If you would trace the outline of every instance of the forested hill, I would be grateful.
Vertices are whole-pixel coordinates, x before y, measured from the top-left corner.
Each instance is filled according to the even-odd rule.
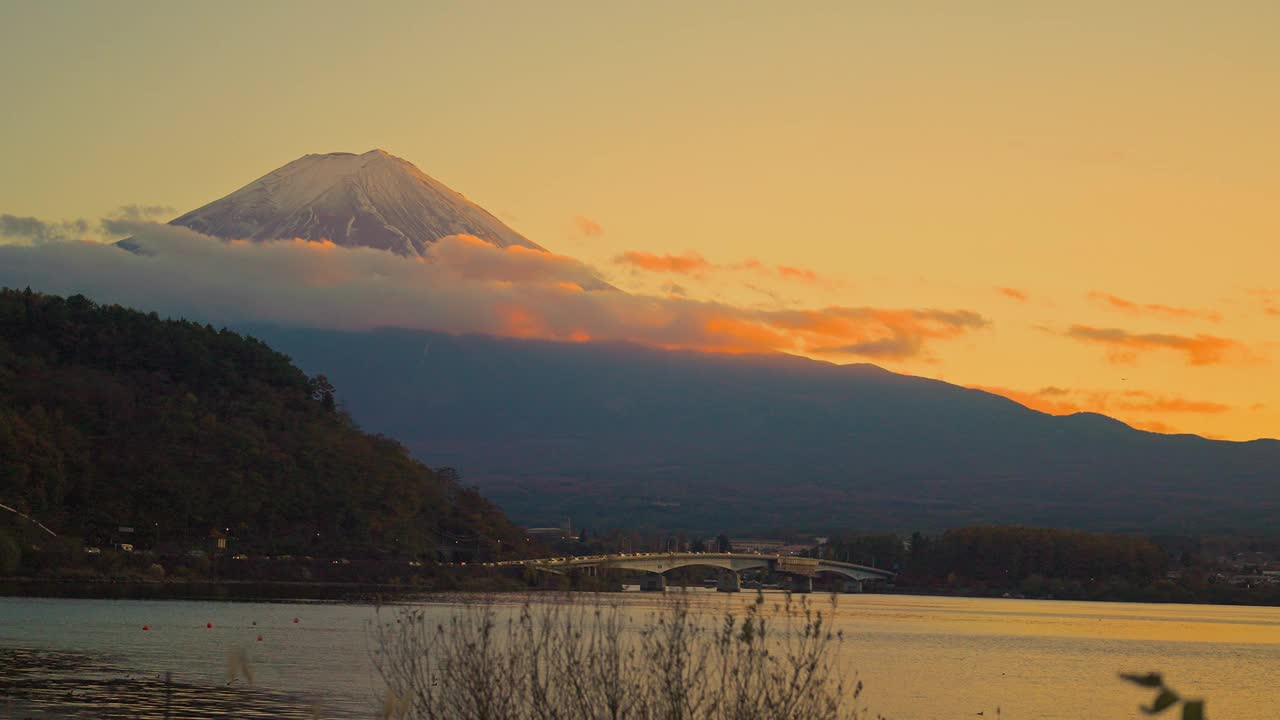
[[[206,542],[213,530],[231,529],[239,547],[310,554],[400,551],[407,554],[432,553],[439,537],[477,536],[489,546],[520,541],[523,534],[479,494],[413,460],[396,441],[361,432],[333,400],[333,389],[323,377],[309,378],[286,357],[251,337],[190,322],[168,320],[117,306],[100,306],[80,296],[63,298],[24,291],[0,290],[0,502],[22,510],[59,533],[89,538],[129,526],[169,544]]]

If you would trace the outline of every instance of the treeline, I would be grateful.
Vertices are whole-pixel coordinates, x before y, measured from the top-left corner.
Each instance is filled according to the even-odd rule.
[[[858,535],[839,538],[813,551],[831,559],[876,566],[899,572],[894,584],[903,588],[967,594],[1020,596],[1059,599],[1280,604],[1280,587],[1243,588],[1223,581],[1214,568],[1171,546],[1140,536],[1012,526],[978,526],[949,530],[938,535]]]
[[[900,583],[931,586],[966,584],[1006,588],[1015,587],[1035,576],[1066,581],[1092,582],[1099,579],[1122,578],[1135,582],[1150,582],[1164,575],[1168,564],[1165,552],[1145,538],[1054,529],[1011,526],[979,526],[949,530],[939,535],[914,534],[909,537],[894,535],[862,535],[836,539],[825,551],[833,559],[897,570]]]
[[[912,535],[906,555],[905,574],[912,580],[925,583],[954,582],[961,578],[968,582],[1005,587],[1018,586],[1034,576],[1085,583],[1118,578],[1131,582],[1149,583],[1163,576],[1167,569],[1167,557],[1162,550],[1145,538],[1133,536],[1090,533],[1057,529],[997,526],[993,527],[970,527],[951,530],[938,537]]]
[[[125,526],[152,546],[206,547],[212,534],[230,535],[231,548],[244,552],[318,554],[399,554],[431,558],[441,542],[495,548],[523,545],[523,533],[479,494],[413,460],[396,440],[361,432],[335,402],[334,389],[322,376],[311,378],[262,342],[224,329],[91,302],[82,296],[63,298],[24,291],[0,290],[0,502],[31,516],[60,535],[81,538],[87,544],[109,541]],[[0,529],[20,530],[28,525],[0,512]]]

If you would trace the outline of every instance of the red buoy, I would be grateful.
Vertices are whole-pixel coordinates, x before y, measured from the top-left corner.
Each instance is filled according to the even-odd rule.
[[[144,625],[142,628],[143,631],[149,631],[149,625]]]
[[[263,642],[263,637],[260,633],[257,637],[257,641],[261,642],[262,640]]]
[[[298,622],[299,624],[299,620],[296,616],[293,620],[293,623],[297,624]]]
[[[210,622],[206,624],[206,628],[211,628],[213,627],[213,623],[211,622]]]

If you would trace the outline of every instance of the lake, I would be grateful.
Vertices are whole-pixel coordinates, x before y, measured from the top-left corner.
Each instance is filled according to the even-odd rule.
[[[1152,694],[1117,680],[1116,672],[1160,670],[1183,695],[1208,699],[1208,717],[1226,720],[1273,720],[1280,715],[1280,608],[950,598],[868,594],[839,596],[832,620],[847,635],[843,660],[861,676],[870,712],[898,720],[987,717],[1059,719],[1135,718]],[[321,717],[368,718],[376,715],[378,682],[369,662],[365,631],[376,610],[371,606],[342,604],[0,598],[0,698],[19,707],[17,717],[160,717],[165,702],[185,717]],[[727,595],[699,589],[689,593],[696,608],[715,613],[754,600],[754,593]],[[604,596],[637,613],[648,613],[660,600],[654,594],[624,593]],[[443,619],[477,596],[451,596],[420,604]],[[254,675],[252,689],[242,675],[228,686],[228,666],[243,655]],[[491,596],[499,604],[557,601],[553,595]],[[830,611],[829,596],[809,596],[819,609]],[[766,592],[770,604],[782,595]]]

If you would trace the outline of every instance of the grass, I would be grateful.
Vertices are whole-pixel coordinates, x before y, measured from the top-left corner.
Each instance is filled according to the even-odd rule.
[[[607,601],[525,604],[514,610],[481,603],[461,610],[444,622],[431,621],[421,609],[407,608],[379,618],[370,629],[372,661],[388,687],[381,716],[386,720],[856,720],[864,713],[857,705],[862,683],[841,674],[838,661],[843,638],[808,600],[788,597],[778,613],[763,613],[763,596],[743,611],[718,616],[694,613],[683,598],[667,598],[649,615],[638,620]]]

